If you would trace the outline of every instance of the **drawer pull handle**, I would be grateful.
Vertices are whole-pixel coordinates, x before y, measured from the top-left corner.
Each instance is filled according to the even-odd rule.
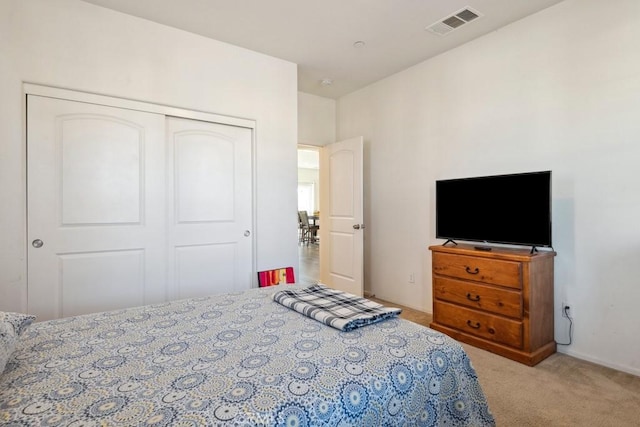
[[[472,269],[468,266],[465,266],[465,270],[467,273],[472,274],[474,275],[479,273],[479,268],[476,267],[474,270],[470,270]]]
[[[471,294],[469,293],[468,292],[466,296],[468,300],[476,302],[481,300],[479,294],[472,298]]]
[[[478,322],[475,323],[475,325],[470,321],[472,320],[467,320],[467,325],[472,328],[477,329],[481,328],[480,327],[480,323]]]
[[[495,329],[493,328],[489,328],[488,331],[490,334],[495,334]]]

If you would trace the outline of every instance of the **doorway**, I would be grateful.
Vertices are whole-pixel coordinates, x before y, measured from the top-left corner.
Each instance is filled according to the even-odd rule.
[[[311,146],[299,146],[298,182],[302,185],[299,194],[305,194],[305,183],[313,182],[318,199],[313,209],[316,217],[319,221],[317,233],[319,240],[314,239],[314,245],[309,244],[302,239],[299,243],[299,281],[321,282],[330,287],[360,296],[364,294],[364,241],[363,182],[363,137],[359,136],[320,147]],[[299,203],[308,203],[309,198],[300,197]],[[299,229],[303,225],[303,221],[299,221]],[[313,175],[308,172],[311,168]],[[300,208],[306,207],[301,204]]]
[[[314,225],[319,225],[317,221],[320,210],[320,199],[319,194],[320,189],[319,174],[320,170],[319,155],[320,154],[319,147],[298,145],[298,211],[306,211],[308,217],[312,219]],[[320,265],[319,247],[321,243],[317,235],[313,236],[305,236],[300,224],[299,223],[298,238],[299,266],[298,282],[308,284],[318,283],[319,279]]]

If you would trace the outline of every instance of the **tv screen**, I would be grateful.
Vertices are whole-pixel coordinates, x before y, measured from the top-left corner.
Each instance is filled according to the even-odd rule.
[[[475,241],[507,244],[550,247],[552,243],[551,234],[551,171],[541,171],[516,174],[442,180],[436,181],[436,237],[443,239]]]

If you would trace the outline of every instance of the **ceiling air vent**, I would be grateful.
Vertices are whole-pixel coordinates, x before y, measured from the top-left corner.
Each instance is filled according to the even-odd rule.
[[[478,18],[482,16],[479,12],[468,7],[467,7],[449,16],[442,19],[426,28],[426,30],[441,36],[445,35]]]

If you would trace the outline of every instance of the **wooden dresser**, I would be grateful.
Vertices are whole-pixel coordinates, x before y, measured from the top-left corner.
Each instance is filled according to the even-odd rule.
[[[499,248],[493,247],[491,251],[476,250],[472,245],[460,245],[451,247],[431,246],[433,275],[433,321],[429,327],[445,333],[455,339],[495,353],[528,365],[533,366],[556,351],[554,336],[554,251],[546,251],[530,254],[528,250]]]

